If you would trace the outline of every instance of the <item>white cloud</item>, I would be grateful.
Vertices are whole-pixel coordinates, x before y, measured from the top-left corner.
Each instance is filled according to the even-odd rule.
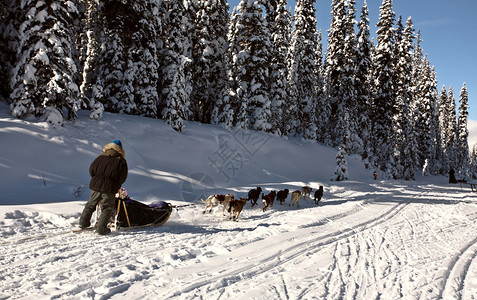
[[[427,27],[445,26],[450,25],[456,23],[455,20],[448,18],[443,18],[439,19],[434,19],[424,20],[419,22],[414,26],[418,28]]]

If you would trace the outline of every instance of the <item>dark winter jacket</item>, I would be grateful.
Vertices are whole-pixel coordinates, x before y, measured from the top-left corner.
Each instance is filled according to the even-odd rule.
[[[124,157],[124,150],[116,144],[110,143],[103,148],[103,153],[94,160],[90,166],[89,171],[92,178],[89,185],[90,189],[98,192],[112,194],[117,193],[122,184],[124,183],[127,177],[128,171],[127,163]]]
[[[449,175],[449,183],[457,183],[457,181],[455,177],[455,171],[452,169],[454,168],[450,168]]]

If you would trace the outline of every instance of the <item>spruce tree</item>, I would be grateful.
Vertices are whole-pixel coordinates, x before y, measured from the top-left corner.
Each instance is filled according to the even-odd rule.
[[[116,0],[107,0],[98,4],[98,16],[101,21],[100,25],[103,29],[96,35],[99,48],[98,58],[96,62],[96,78],[93,93],[93,99],[101,102],[106,111],[116,113],[134,113],[135,111],[131,79],[126,73],[128,66],[128,45],[130,44],[131,32],[127,27],[130,8],[127,3]]]
[[[230,131],[234,125],[234,117],[236,105],[236,100],[234,86],[235,82],[234,78],[236,78],[235,74],[236,70],[232,70],[232,58],[235,48],[235,41],[232,37],[234,33],[236,12],[229,15],[226,11],[218,14],[227,14],[227,18],[228,22],[223,24],[224,25],[223,32],[224,36],[218,40],[220,41],[216,44],[224,47],[217,50],[222,53],[221,59],[216,62],[216,67],[221,69],[217,73],[222,74],[220,80],[217,84],[218,85],[215,89],[217,94],[211,114],[211,123],[223,126],[225,129]]]
[[[470,155],[469,160],[469,174],[470,178],[474,180],[477,179],[477,145],[473,145]]]
[[[270,89],[271,111],[271,121],[272,129],[275,134],[281,135],[286,132],[287,116],[287,108],[286,104],[290,95],[288,80],[287,58],[291,32],[291,16],[286,7],[287,0],[280,0],[277,4],[277,11],[270,15],[274,15],[273,26],[268,22],[271,34],[272,49],[270,71]]]
[[[271,132],[271,103],[269,97],[269,76],[268,67],[270,62],[271,44],[269,38],[270,35],[268,29],[259,0],[250,1],[246,0],[242,0],[238,7],[238,13],[235,27],[236,45],[238,51],[236,55],[237,61],[235,66],[240,70],[237,74],[237,96],[241,103],[238,112],[238,124],[241,128],[254,130]]]
[[[334,174],[331,179],[333,181],[340,181],[347,180],[349,176],[348,173],[347,163],[346,158],[346,150],[341,146],[340,146],[337,154],[336,157],[337,166],[335,170]]]
[[[10,80],[12,76],[12,72],[16,59],[16,55],[19,44],[19,32],[18,34],[19,23],[22,20],[21,15],[20,3],[17,1],[2,1],[0,4],[0,101],[3,100],[9,101],[8,99],[11,93]]]
[[[291,99],[292,103],[289,103],[290,111],[290,123],[287,130],[288,134],[295,134],[306,139],[317,140],[317,121],[316,117],[317,105],[317,87],[316,85],[319,81],[317,77],[317,29],[314,0],[298,0],[296,4],[294,20],[295,24],[291,39],[291,47],[289,53],[289,80],[291,92]]]
[[[161,114],[163,119],[175,130],[179,132],[183,132],[183,121],[189,119],[190,105],[189,99],[190,91],[187,80],[188,76],[188,66],[191,62],[191,41],[188,35],[188,31],[191,27],[190,18],[187,17],[186,10],[181,1],[175,0],[169,0],[163,2],[165,13],[164,23],[162,27],[165,32],[161,34],[164,38],[164,48],[160,54],[161,60],[161,87],[162,91],[160,108],[162,108]]]
[[[421,61],[420,71],[417,78],[414,78],[415,84],[419,86],[419,87],[413,97],[419,114],[417,114],[415,124],[415,129],[419,143],[418,155],[419,159],[419,163],[422,167],[426,163],[428,172],[431,174],[435,174],[437,172],[438,166],[436,162],[436,139],[438,122],[436,122],[438,116],[437,111],[437,96],[435,74],[426,56]]]
[[[96,120],[101,118],[104,108],[103,104],[100,101],[102,88],[96,84],[97,80],[97,75],[95,71],[97,64],[99,47],[97,41],[100,29],[98,17],[98,4],[96,0],[85,0],[86,11],[85,26],[86,31],[85,46],[86,50],[82,73],[82,82],[80,86],[80,96],[83,101],[91,111],[90,118]]]
[[[238,8],[235,6],[230,16],[229,29],[227,33],[228,48],[226,57],[227,65],[227,88],[227,103],[219,105],[217,102],[215,111],[217,111],[216,115],[220,115],[226,119],[220,121],[220,123],[232,124],[234,127],[238,122],[237,116],[239,111],[240,103],[238,96],[238,75],[240,71],[238,67],[239,63],[239,57],[240,49],[237,42],[238,36],[237,23],[239,15]]]
[[[157,106],[159,99],[157,88],[159,77],[159,63],[158,58],[159,50],[157,44],[161,30],[160,13],[160,7],[158,1],[152,0],[139,0],[132,3],[131,15],[135,18],[129,18],[130,23],[129,27],[131,31],[131,41],[127,50],[128,54],[128,69],[126,74],[131,76],[132,90],[135,109],[134,114],[154,118],[158,117]]]
[[[329,100],[331,108],[330,122],[328,129],[330,133],[332,146],[340,145],[342,142],[343,132],[348,124],[344,124],[343,122],[347,107],[345,102],[345,89],[349,91],[349,84],[342,85],[345,83],[349,83],[345,78],[346,67],[348,67],[345,55],[345,41],[349,32],[350,26],[347,26],[348,18],[346,8],[345,1],[333,0],[331,6],[331,23],[328,32],[328,45],[326,53],[325,66],[325,80],[326,94]]]
[[[449,167],[449,153],[447,147],[448,142],[449,138],[447,128],[448,117],[447,112],[448,100],[447,91],[444,84],[440,92],[439,102],[439,125],[441,133],[441,141],[442,145],[441,146],[443,150],[443,155],[444,153],[442,164],[443,162],[443,172],[444,174],[448,173]]]
[[[394,53],[394,36],[393,34],[394,14],[391,0],[383,0],[377,25],[377,43],[374,54],[374,78],[376,86],[376,93],[373,99],[372,113],[371,117],[373,138],[373,150],[376,166],[384,172],[386,177],[392,177],[394,163],[393,159],[396,148],[394,138],[394,122],[396,114],[395,105],[395,92],[393,79],[395,78]]]
[[[412,19],[408,18],[404,29],[401,17],[397,22],[395,55],[396,73],[395,81],[396,91],[396,110],[397,114],[396,121],[395,134],[394,138],[397,144],[397,148],[395,154],[395,165],[393,177],[399,179],[413,180],[415,178],[414,173],[417,167],[417,144],[416,137],[414,132],[413,113],[411,106],[411,87],[412,79],[411,75],[412,59],[411,55],[413,39]]]
[[[373,93],[372,92],[373,84],[372,80],[373,66],[371,55],[373,46],[370,40],[369,23],[369,13],[366,0],[362,7],[360,19],[358,26],[357,43],[357,48],[355,86],[357,106],[356,109],[358,133],[360,138],[363,142],[363,147],[361,155],[364,161],[366,166],[369,166],[370,142],[370,113]]]
[[[229,131],[234,127],[237,98],[235,97],[236,93],[236,74],[237,70],[233,68],[234,64],[233,63],[237,48],[236,45],[236,40],[235,35],[236,11],[234,8],[234,12],[228,17],[229,21],[226,28],[226,34],[225,39],[226,49],[224,49],[223,67],[224,77],[223,85],[220,90],[216,91],[219,93],[211,114],[211,123],[214,124],[220,125]]]
[[[457,126],[456,103],[453,88],[451,85],[448,92],[448,104],[446,110],[447,119],[446,122],[446,128],[445,128],[447,140],[446,143],[446,148],[447,156],[449,160],[449,168],[457,169],[459,165],[457,158]]]
[[[341,85],[341,95],[342,107],[338,106],[339,110],[337,116],[338,120],[343,120],[343,115],[347,115],[347,124],[344,128],[348,133],[348,138],[345,145],[347,153],[361,153],[363,148],[363,143],[358,134],[358,115],[354,113],[358,107],[355,82],[357,62],[357,45],[354,27],[355,23],[355,16],[356,12],[354,0],[349,0],[347,4],[346,29],[346,34],[344,44],[344,70]],[[342,128],[337,137],[337,142],[341,143],[340,136],[344,136],[344,132]]]
[[[439,124],[439,95],[437,83],[437,74],[434,65],[431,69],[431,100],[432,107],[431,126],[432,130],[433,150],[433,165],[432,174],[435,175],[442,174],[443,166],[442,162],[444,157],[441,138],[442,135]]]
[[[460,173],[461,177],[467,179],[469,176],[469,153],[468,136],[469,134],[467,126],[468,114],[468,93],[465,82],[460,92],[459,100],[460,104],[459,109],[459,114],[457,124],[458,131],[457,132],[457,155],[456,155],[458,166],[458,172]]]
[[[317,96],[316,114],[317,122],[317,132],[318,130],[317,140],[322,143],[329,145],[331,145],[331,137],[329,129],[329,121],[330,113],[331,109],[329,101],[325,91],[325,81],[324,74],[323,53],[322,34],[321,29],[318,33],[318,37],[316,55],[316,72],[317,84],[316,82]]]
[[[201,0],[197,2],[197,12],[195,26],[195,42],[193,46],[192,55],[193,62],[192,69],[192,81],[191,104],[195,120],[205,123],[210,123],[212,111],[214,109],[216,101],[223,97],[222,93],[225,88],[225,83],[227,79],[226,55],[227,47],[227,34],[229,17],[228,10],[228,3],[224,0],[217,1],[205,0]]]
[[[10,112],[13,116],[21,118],[33,113],[36,117],[42,117],[48,122],[54,125],[62,125],[64,119],[71,120],[76,118],[76,112],[82,107],[78,97],[79,90],[75,79],[77,72],[76,57],[74,37],[76,36],[75,23],[78,19],[77,1],[66,1],[48,2],[31,0],[25,2],[22,8],[26,16],[20,27],[19,38],[20,42],[17,54],[17,60],[13,72]]]

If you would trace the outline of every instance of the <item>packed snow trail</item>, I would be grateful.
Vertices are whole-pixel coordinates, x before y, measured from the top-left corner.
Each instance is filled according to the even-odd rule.
[[[447,194],[440,194],[437,187],[411,185],[402,189],[387,184],[369,191],[367,198],[362,190],[345,190],[338,187],[317,207],[311,199],[302,199],[302,208],[296,209],[277,204],[265,213],[247,204],[238,223],[222,216],[222,210],[217,208],[210,214],[202,214],[202,206],[174,211],[169,221],[161,227],[142,229],[103,237],[90,232],[63,235],[2,245],[0,280],[2,284],[2,299],[27,299],[33,295],[40,299],[157,299],[158,295],[164,299],[316,299],[475,299],[477,292],[476,275],[477,201],[457,189]],[[26,222],[42,218],[41,213]],[[343,201],[342,195],[348,196],[349,201]]]

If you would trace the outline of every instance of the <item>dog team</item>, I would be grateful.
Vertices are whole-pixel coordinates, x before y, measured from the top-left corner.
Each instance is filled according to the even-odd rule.
[[[281,204],[283,204],[288,196],[290,190],[286,189],[275,192],[277,191],[272,191],[266,195],[262,194],[262,188],[258,187],[253,189],[248,192],[248,198],[243,198],[235,199],[232,194],[226,194],[210,195],[206,200],[202,199],[200,200],[206,204],[206,206],[203,212],[204,214],[208,209],[210,214],[212,208],[218,206],[219,204],[223,205],[223,214],[225,217],[225,211],[229,212],[229,218],[237,221],[239,216],[247,201],[251,201],[252,207],[259,204],[257,202],[261,194],[264,213],[268,207],[272,207],[275,199]],[[296,190],[291,193],[291,198],[289,206],[294,206],[295,202],[298,209],[301,197],[311,198],[312,188],[308,186],[304,186],[301,190]],[[314,193],[314,201],[317,205],[323,196],[323,186],[320,186]]]

